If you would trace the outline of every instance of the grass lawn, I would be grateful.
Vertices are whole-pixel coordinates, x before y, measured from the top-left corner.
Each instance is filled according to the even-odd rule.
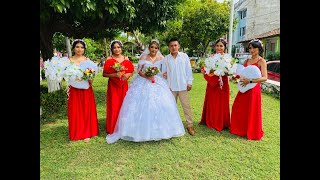
[[[218,132],[205,126],[199,126],[204,98],[206,83],[201,73],[194,73],[193,87],[190,93],[191,104],[196,136],[191,136],[187,133],[181,137],[158,141],[136,143],[120,140],[114,144],[106,144],[105,137],[106,100],[105,96],[107,84],[107,79],[102,77],[101,71],[93,84],[97,106],[100,132],[99,136],[92,138],[88,144],[82,141],[68,141],[68,128],[66,111],[58,114],[55,122],[40,125],[40,179],[118,179],[240,179],[280,179],[280,100],[266,94],[262,94],[263,122],[264,138],[260,141],[249,141],[245,138],[230,134],[229,130]],[[231,97],[230,108],[232,106],[237,90],[235,85],[231,83]],[[180,103],[178,104],[180,114],[186,128],[186,123]]]

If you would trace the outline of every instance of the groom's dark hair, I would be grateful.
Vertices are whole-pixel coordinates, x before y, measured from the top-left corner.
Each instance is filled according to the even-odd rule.
[[[180,43],[177,37],[174,37],[170,39],[168,43],[168,47],[170,43],[170,42],[175,41],[177,41],[180,45]]]

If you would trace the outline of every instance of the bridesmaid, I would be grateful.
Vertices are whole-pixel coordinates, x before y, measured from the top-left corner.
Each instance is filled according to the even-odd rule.
[[[203,124],[210,128],[214,128],[217,131],[221,131],[230,127],[230,106],[229,102],[230,98],[230,89],[229,84],[228,75],[222,76],[223,85],[220,89],[219,80],[219,76],[214,75],[210,76],[206,74],[203,69],[202,72],[207,83],[205,98],[203,108],[201,120],[199,124]],[[218,39],[215,43],[215,48],[216,54],[220,53],[218,54],[224,55],[226,50],[226,41],[223,39]]]
[[[98,122],[97,115],[95,99],[94,93],[92,87],[92,81],[84,82],[87,80],[77,80],[69,82],[68,101],[67,103],[68,107],[68,118],[69,136],[70,140],[84,140],[85,142],[89,142],[90,138],[99,134]],[[73,56],[69,58],[69,60],[79,66],[87,66],[91,68],[94,68],[97,73],[97,66],[91,60],[87,58],[84,54],[86,47],[86,43],[81,39],[75,39],[72,44],[72,48],[74,52]],[[84,83],[88,84],[88,89],[84,89],[77,86],[80,83]]]
[[[112,52],[112,55],[106,58],[104,65],[103,73],[103,77],[109,78],[108,83],[106,99],[106,132],[111,135],[114,131],[114,130],[118,117],[119,112],[124,98],[128,89],[128,80],[134,71],[134,67],[132,62],[126,56],[122,55],[123,45],[121,41],[117,40],[113,40],[111,43],[110,48]],[[120,71],[114,66],[119,65],[122,67]]]
[[[261,41],[257,39],[249,41],[248,47],[251,57],[244,62],[244,66],[252,65],[257,66],[260,70],[262,74],[261,78],[254,79],[240,78],[241,85],[245,86],[250,83],[257,83],[253,88],[243,93],[238,92],[233,104],[231,116],[231,122],[230,133],[240,136],[246,136],[248,140],[259,140],[263,137],[264,133],[262,129],[262,119],[261,96],[261,90],[260,83],[267,80],[267,74],[266,61],[260,56],[263,52],[263,46]]]

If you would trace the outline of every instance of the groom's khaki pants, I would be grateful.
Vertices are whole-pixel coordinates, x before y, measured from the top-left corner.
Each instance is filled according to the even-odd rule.
[[[192,117],[191,112],[190,101],[189,97],[188,92],[187,90],[183,91],[171,91],[175,98],[175,99],[177,103],[177,97],[179,97],[184,113],[185,118],[187,122],[187,127],[192,127],[193,125]]]

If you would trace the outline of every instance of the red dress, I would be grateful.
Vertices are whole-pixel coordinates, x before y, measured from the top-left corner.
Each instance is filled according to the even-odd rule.
[[[223,85],[221,90],[219,83],[219,76],[213,75],[214,76],[209,76],[205,73],[204,77],[207,82],[207,84],[205,98],[203,107],[201,120],[199,124],[204,124],[208,126],[209,128],[213,128],[218,131],[222,131],[224,129],[229,128],[230,124],[230,107],[229,103],[230,97],[230,90],[228,76],[222,76]]]
[[[79,140],[87,138],[90,138],[99,134],[98,122],[97,115],[94,93],[92,89],[91,83],[89,89],[79,89],[69,86],[68,109],[68,118],[69,132],[69,136],[70,140]]]
[[[116,77],[110,77],[108,81],[108,85],[106,99],[106,132],[111,135],[114,131],[120,109],[124,98],[128,89],[128,81],[126,80],[121,80],[120,78]],[[109,74],[116,73],[116,72],[117,71],[112,68],[112,66],[119,61],[116,60],[111,56],[106,59],[106,60],[104,64],[104,72]],[[124,73],[131,73],[134,71],[134,67],[132,62],[126,57],[124,61],[120,63],[120,64],[126,68]]]
[[[259,140],[263,137],[264,133],[262,129],[262,120],[261,97],[261,92],[260,83],[257,83],[255,87],[243,93],[239,91],[235,99],[232,107],[231,120],[230,133],[240,136],[247,136],[247,140]],[[247,65],[247,59],[244,63],[244,67],[248,66]],[[252,65],[257,66],[261,70],[258,65],[259,59],[258,62]]]

